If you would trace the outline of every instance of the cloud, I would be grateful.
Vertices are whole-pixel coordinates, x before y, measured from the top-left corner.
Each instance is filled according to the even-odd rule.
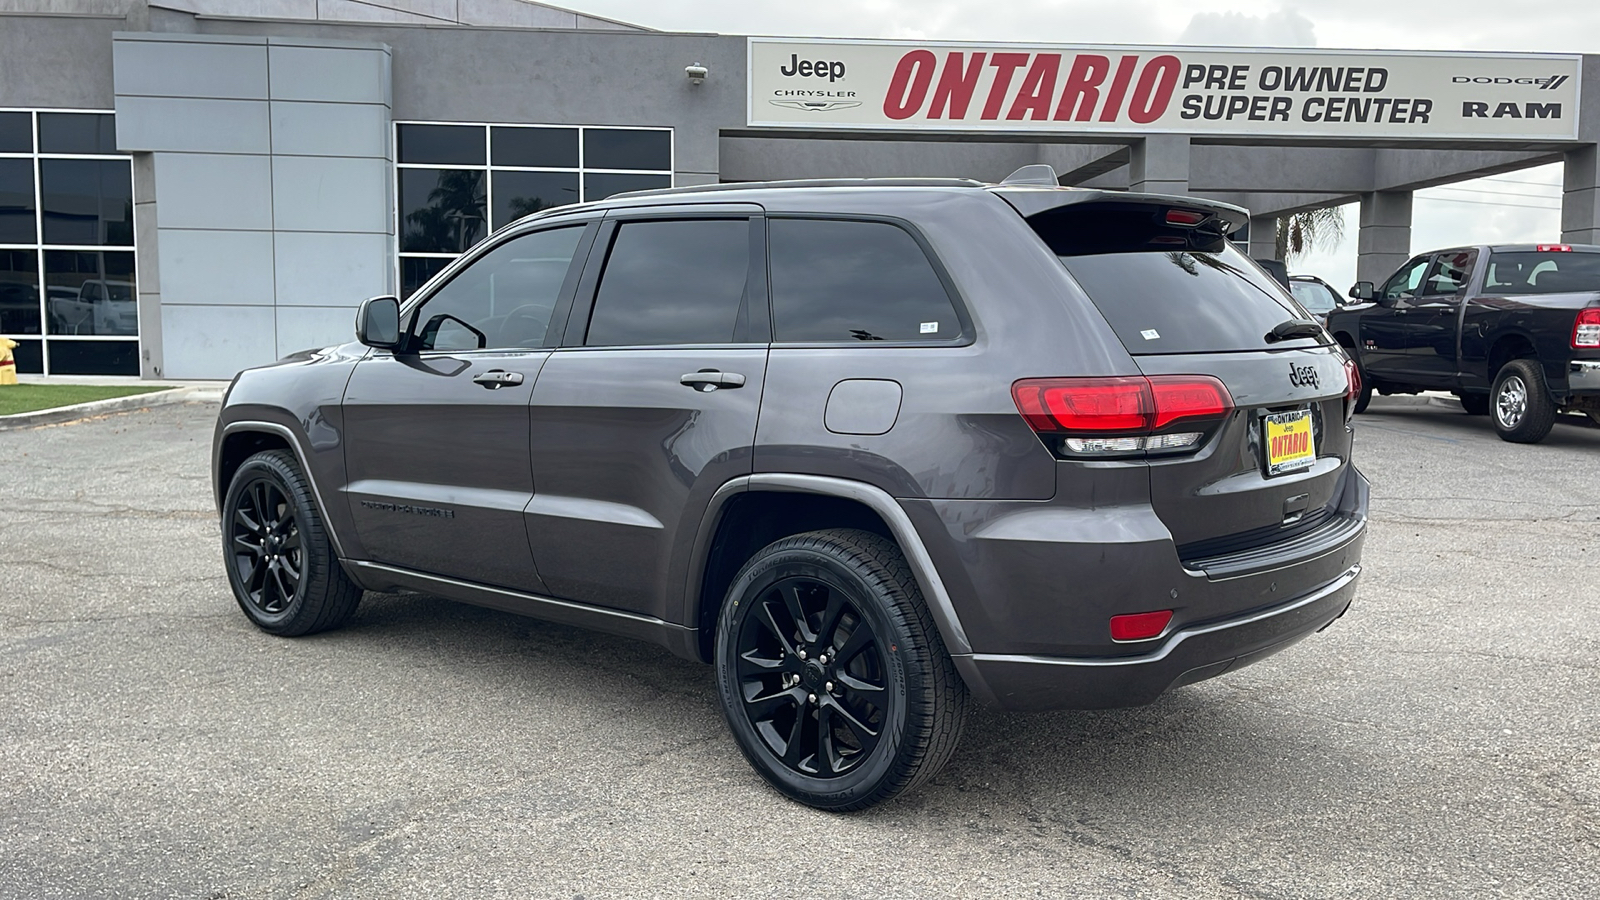
[[[1177,40],[1178,44],[1214,46],[1247,46],[1313,47],[1317,44],[1314,24],[1296,10],[1280,10],[1257,16],[1236,12],[1204,12],[1195,14]]]

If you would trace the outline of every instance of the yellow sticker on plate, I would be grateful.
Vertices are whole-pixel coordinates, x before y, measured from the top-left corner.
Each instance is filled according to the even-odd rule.
[[[1312,429],[1312,420],[1308,410],[1299,410],[1294,412],[1271,414],[1264,418],[1264,442],[1267,460],[1267,474],[1271,476],[1299,470],[1313,465],[1316,457]]]

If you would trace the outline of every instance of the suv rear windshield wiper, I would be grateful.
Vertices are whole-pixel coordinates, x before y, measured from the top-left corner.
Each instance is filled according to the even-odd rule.
[[[1269,343],[1275,343],[1280,341],[1298,338],[1317,338],[1322,332],[1322,326],[1318,322],[1308,319],[1289,319],[1275,325],[1263,338]]]

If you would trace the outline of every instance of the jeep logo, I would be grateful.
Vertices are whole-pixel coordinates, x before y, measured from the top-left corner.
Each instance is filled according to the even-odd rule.
[[[793,76],[827,78],[832,83],[844,77],[846,72],[845,64],[841,61],[815,60],[799,60],[797,54],[792,54],[790,64],[786,67],[780,65],[780,73],[788,78]]]
[[[1292,386],[1316,388],[1320,387],[1320,376],[1315,366],[1309,365],[1301,366],[1290,363],[1291,370],[1289,380]]]

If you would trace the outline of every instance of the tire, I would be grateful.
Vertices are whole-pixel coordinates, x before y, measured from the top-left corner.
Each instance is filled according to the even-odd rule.
[[[1363,377],[1363,383],[1357,398],[1354,410],[1355,415],[1365,413],[1371,401],[1374,392],[1372,386],[1366,382]]]
[[[1490,417],[1500,437],[1508,442],[1523,443],[1537,443],[1548,435],[1555,422],[1556,410],[1547,388],[1542,368],[1536,360],[1518,359],[1507,363],[1497,375],[1490,396]]]
[[[856,811],[895,797],[931,779],[953,755],[967,714],[967,695],[903,555],[891,541],[869,532],[837,528],[784,538],[755,553],[736,576],[718,617],[715,656],[719,696],[731,731],[750,764],[776,790],[801,803],[827,811]]]
[[[342,569],[297,459],[285,450],[270,450],[250,456],[236,471],[225,495],[222,523],[225,568],[236,600],[247,617],[262,630],[279,636],[303,636],[340,627],[355,610],[363,593]]]
[[[1476,416],[1488,415],[1490,411],[1490,396],[1485,394],[1458,394],[1457,397],[1467,415]]]

